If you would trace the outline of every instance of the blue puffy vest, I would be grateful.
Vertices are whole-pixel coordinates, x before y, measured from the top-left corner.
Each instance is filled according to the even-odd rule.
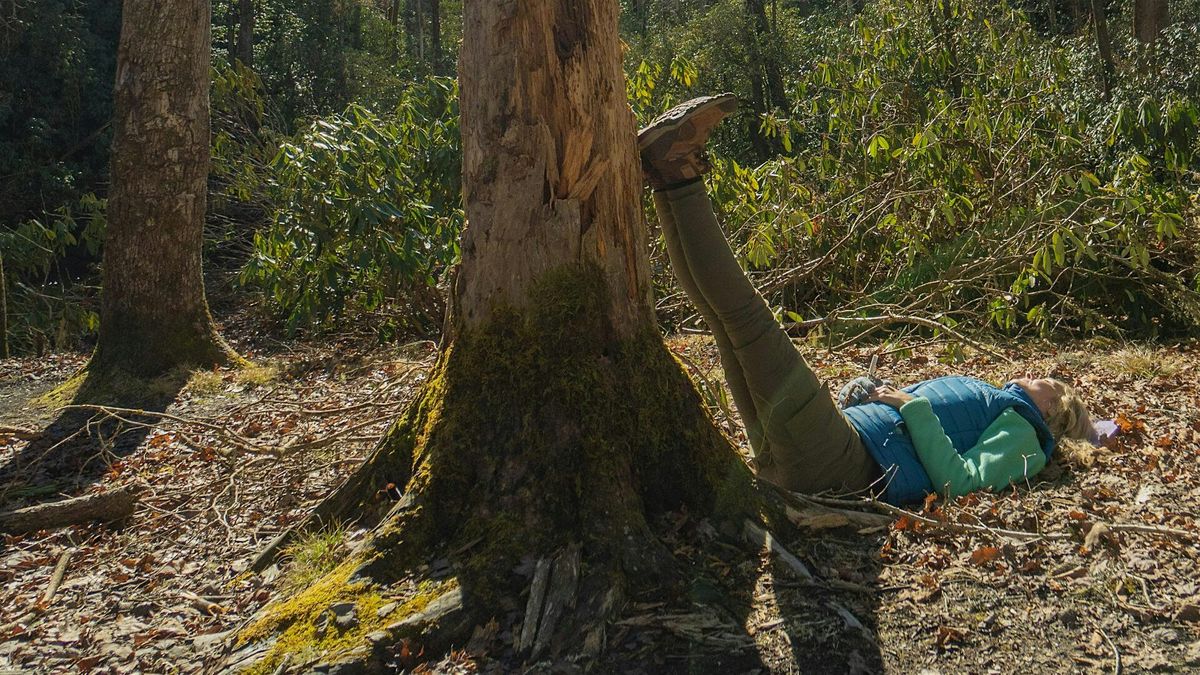
[[[961,454],[975,445],[986,428],[1005,410],[1013,407],[1035,430],[1048,460],[1056,443],[1039,410],[1023,389],[1011,383],[1000,389],[977,379],[965,377],[942,377],[907,387],[904,391],[927,398],[955,449]],[[876,402],[851,407],[842,411],[857,430],[866,448],[883,470],[881,484],[886,486],[882,498],[888,503],[902,505],[921,501],[928,493],[937,491],[921,463],[899,412],[890,406]]]

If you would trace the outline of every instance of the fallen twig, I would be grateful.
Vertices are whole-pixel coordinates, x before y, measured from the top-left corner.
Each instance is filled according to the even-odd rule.
[[[874,327],[897,323],[904,323],[913,324],[940,331],[969,346],[983,353],[989,354],[1010,364],[1015,363],[1010,357],[966,336],[959,332],[933,319],[919,316],[903,315],[888,315],[865,317],[842,316],[835,314],[825,317],[787,324],[786,328],[797,327],[802,327],[806,328],[829,323],[843,322],[864,323]],[[835,352],[860,338],[856,337],[833,348]]]
[[[53,599],[65,576],[66,571],[73,553],[74,548],[65,548],[62,553],[51,576],[49,583],[43,595],[42,600],[43,603],[49,603]]]
[[[905,517],[916,522],[953,532],[985,533],[1022,540],[1067,540],[1077,537],[1073,532],[1040,532],[999,528],[981,525],[949,522],[928,517],[878,500],[870,499],[849,500],[810,495],[795,495],[802,500],[828,507],[850,510],[856,507],[866,507],[898,517]],[[1200,532],[1196,532],[1154,525],[1130,523],[1103,523],[1109,532],[1123,532],[1171,536],[1190,539],[1200,539]]]
[[[1112,651],[1114,656],[1114,662],[1113,675],[1119,675],[1122,671],[1122,661],[1120,653],[1114,642],[1102,628],[1097,627],[1097,629],[1103,637]]]
[[[749,520],[743,522],[743,537],[752,544],[765,547],[779,558],[806,585],[828,589],[835,586],[840,586],[845,590],[860,592],[870,589],[846,582],[839,584],[833,584],[815,576],[803,562],[785,547],[770,533]],[[848,627],[860,630],[869,640],[874,641],[874,637],[861,621],[844,605],[835,601],[828,601],[828,606],[838,613]]]
[[[88,404],[72,404],[60,408],[59,410],[90,410],[102,413],[129,425],[149,428],[155,426],[127,418],[131,416],[140,416],[153,417],[178,423],[182,425],[198,427],[214,432],[235,447],[246,452],[280,457],[281,452],[278,448],[266,447],[257,444],[224,426],[162,412]],[[221,454],[228,456],[234,454],[228,451],[218,450]]]

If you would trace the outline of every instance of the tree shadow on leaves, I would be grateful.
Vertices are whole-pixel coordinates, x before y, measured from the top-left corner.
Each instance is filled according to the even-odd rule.
[[[57,408],[59,413],[41,432],[0,468],[0,508],[14,508],[59,499],[62,494],[74,495],[101,479],[141,445],[159,418],[155,413],[165,412],[188,382],[189,372],[183,368],[150,380],[138,378],[119,371],[86,368],[62,385],[31,404]]]
[[[877,636],[878,578],[882,567],[878,540],[846,527],[804,533],[775,545],[793,553],[815,577],[809,579],[764,545],[756,558],[757,543],[749,543],[744,531],[731,523],[716,527],[705,520],[685,524],[661,523],[655,528],[686,571],[687,580],[676,603],[632,602],[624,617],[610,628],[605,671],[629,673],[874,673],[883,671],[883,657]]]

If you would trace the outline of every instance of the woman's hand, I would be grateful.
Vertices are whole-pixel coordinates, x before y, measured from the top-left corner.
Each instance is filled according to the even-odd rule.
[[[883,385],[876,388],[866,399],[867,402],[880,402],[899,410],[904,404],[916,398],[911,394],[903,391],[889,385]]]

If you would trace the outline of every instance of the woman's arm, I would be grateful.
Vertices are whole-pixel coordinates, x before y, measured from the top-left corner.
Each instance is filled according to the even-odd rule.
[[[1011,483],[1036,474],[1044,467],[1046,461],[1034,428],[1013,409],[1006,410],[991,423],[974,446],[960,455],[946,435],[928,400],[889,388],[882,388],[874,398],[898,409],[907,426],[909,435],[920,459],[933,484],[939,491],[946,490],[952,496],[959,496],[981,488],[1002,489]]]
[[[979,489],[984,485],[977,465],[957,452],[934,412],[928,399],[920,397],[912,397],[898,408],[907,426],[908,433],[923,465],[937,491],[948,490],[951,496],[958,496]]]

